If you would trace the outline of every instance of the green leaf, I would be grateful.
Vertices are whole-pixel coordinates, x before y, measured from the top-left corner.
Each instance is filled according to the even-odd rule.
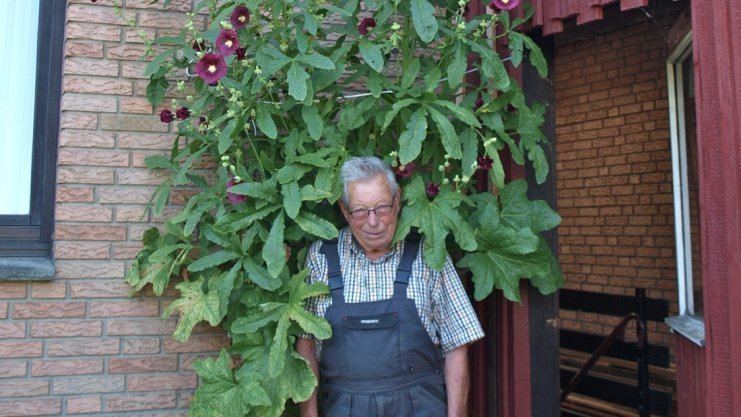
[[[390,124],[395,118],[401,109],[406,107],[416,102],[416,99],[404,99],[393,104],[391,108],[387,113],[385,117],[384,122],[382,126],[382,134],[387,129]]]
[[[315,106],[302,106],[302,118],[307,127],[310,137],[315,140],[319,140],[321,138],[322,132],[324,128],[323,120]]]
[[[283,200],[285,211],[289,218],[294,219],[298,214],[301,207],[301,203],[302,199],[298,183],[294,182],[289,182],[281,187],[281,191],[283,195]]]
[[[529,58],[531,63],[537,70],[540,76],[543,78],[547,77],[548,71],[548,67],[547,62],[542,52],[536,43],[531,39],[525,35],[518,34],[524,43],[526,47],[529,51]]]
[[[437,126],[440,133],[444,149],[453,159],[462,159],[462,152],[459,138],[452,124],[447,117],[432,107],[427,107],[428,112]]]
[[[214,291],[205,294],[202,289],[204,280],[202,277],[195,281],[179,283],[175,288],[179,290],[182,295],[171,304],[170,304],[163,314],[163,318],[167,318],[174,312],[179,312],[180,316],[175,330],[173,334],[173,339],[182,342],[186,341],[189,337],[193,328],[197,324],[202,321],[206,321],[213,326],[218,325],[221,320],[220,309],[218,294]]]
[[[489,154],[489,156],[492,160],[492,167],[489,171],[490,180],[498,189],[502,189],[504,187],[505,175],[504,168],[500,158],[499,152],[493,149]]]
[[[463,147],[462,154],[461,164],[464,175],[471,177],[477,168],[472,166],[477,163],[478,151],[478,139],[475,131],[468,129],[461,132],[459,137]]]
[[[220,265],[231,260],[238,258],[240,256],[233,252],[225,250],[220,250],[200,258],[188,266],[188,271],[193,272],[203,271],[203,270]]]
[[[290,164],[282,167],[275,175],[275,179],[277,179],[280,184],[286,184],[290,182],[295,182],[301,179],[307,172],[311,170],[310,168],[302,165]]]
[[[286,261],[284,243],[284,231],[285,227],[284,220],[284,215],[282,210],[274,220],[267,239],[263,247],[262,256],[266,263],[268,272],[273,278],[277,278],[285,265]]]
[[[449,110],[452,114],[463,122],[469,125],[474,127],[481,128],[481,125],[474,114],[469,110],[458,105],[450,101],[444,100],[435,100],[434,104],[445,108]]]
[[[452,60],[448,65],[447,70],[448,85],[452,88],[456,88],[463,81],[467,66],[466,57],[463,52],[463,45],[461,42],[457,42],[455,48]]]
[[[536,180],[538,184],[542,184],[546,180],[549,170],[547,158],[543,150],[540,146],[536,145],[529,149],[528,154],[528,159],[533,162],[533,167],[535,170],[536,176]]]
[[[516,229],[527,227],[536,233],[552,229],[560,223],[561,219],[559,215],[549,207],[545,201],[541,200],[531,201],[527,199],[527,183],[522,178],[509,183],[502,189],[500,194],[501,210],[501,217],[503,222]]]
[[[306,401],[312,394],[317,384],[317,380],[313,372],[306,361],[293,349],[287,349],[284,354],[285,355],[283,371],[280,376],[274,378],[268,376],[260,383],[274,403],[268,407],[255,407],[255,417],[278,417],[282,416],[285,410],[285,403],[290,399],[296,403]],[[266,362],[263,369],[267,369],[268,365]]]
[[[257,285],[265,290],[272,291],[280,287],[282,283],[280,279],[274,278],[270,275],[266,269],[259,265],[251,258],[243,258],[243,268],[249,279]]]
[[[523,41],[521,36],[519,36],[519,33],[513,31],[509,33],[508,37],[509,39],[509,45],[511,61],[513,66],[518,67],[522,61],[523,51]]]
[[[363,58],[368,65],[374,70],[379,73],[383,71],[384,63],[383,55],[379,46],[371,42],[364,38],[360,38],[359,45],[360,52]]]
[[[270,138],[275,139],[277,138],[277,129],[275,124],[272,118],[269,105],[265,103],[258,103],[256,117],[257,124],[260,129],[264,134]]]
[[[402,76],[401,83],[401,89],[408,89],[414,82],[420,70],[420,62],[418,58],[414,58],[405,69]]]
[[[434,14],[436,9],[426,0],[411,0],[410,5],[413,25],[421,40],[426,43],[432,42],[438,30],[438,24]]]
[[[158,189],[157,194],[154,200],[153,211],[154,216],[160,216],[168,199],[170,191],[170,187],[169,183],[163,183]]]
[[[289,87],[289,95],[299,101],[303,101],[307,93],[306,81],[311,78],[308,73],[298,63],[294,61],[289,68],[287,75],[287,80]]]
[[[399,160],[401,164],[407,164],[415,159],[421,151],[422,143],[426,136],[427,126],[426,111],[423,107],[413,113],[406,125],[406,129],[402,133],[399,138]]]
[[[226,126],[222,132],[218,139],[218,150],[219,154],[224,154],[231,146],[233,142],[232,135],[235,129],[237,123],[237,119],[232,119]]]
[[[331,239],[338,236],[338,231],[333,224],[311,213],[301,212],[295,219],[296,222],[302,230],[314,236],[324,239]]]
[[[176,165],[169,160],[171,159],[164,155],[153,155],[145,157],[145,164],[148,169],[172,169],[172,170],[176,169]]]
[[[165,95],[169,85],[168,81],[163,77],[158,77],[156,78],[151,78],[149,83],[146,89],[146,95],[149,102],[153,108],[157,106],[164,101]]]
[[[300,55],[296,58],[300,61],[317,68],[329,70],[335,70],[335,65],[332,60],[327,57],[317,53],[307,55]]]

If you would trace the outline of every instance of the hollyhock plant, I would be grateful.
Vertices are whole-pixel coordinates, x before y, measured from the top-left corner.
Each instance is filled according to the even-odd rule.
[[[183,106],[176,111],[176,115],[177,119],[182,120],[183,120],[187,119],[190,115],[190,110],[186,107]]]
[[[358,32],[362,35],[367,35],[370,29],[376,27],[376,21],[372,18],[366,17],[361,20],[358,26]]]
[[[520,4],[520,0],[492,0],[489,6],[491,9],[503,11],[504,10],[511,10],[515,8]]]
[[[439,194],[440,188],[438,184],[431,182],[429,183],[428,183],[425,189],[428,198],[433,198]]]
[[[246,48],[242,47],[235,49],[235,56],[237,60],[244,60],[246,57]]]
[[[416,166],[415,162],[411,162],[405,165],[399,165],[393,169],[398,178],[406,178],[410,177],[414,173]]]
[[[227,67],[223,55],[216,53],[206,53],[196,65],[195,70],[197,74],[203,81],[212,86],[216,85],[220,79],[226,75],[227,71]]]
[[[227,191],[227,200],[233,205],[237,205],[245,201],[247,197],[246,196],[233,193]],[[231,177],[226,184],[226,188],[227,190],[232,187],[238,184]]]
[[[175,119],[173,114],[171,110],[167,109],[165,109],[160,112],[160,121],[163,123],[169,123],[171,122]]]
[[[487,156],[478,156],[477,161],[479,169],[483,169],[488,170],[492,168],[493,160]]]
[[[246,26],[250,19],[250,13],[248,8],[242,5],[235,7],[230,17],[230,21],[233,27],[238,30]]]
[[[236,51],[240,46],[237,34],[235,30],[226,29],[221,31],[221,32],[216,39],[216,44],[220,52],[225,55],[230,55]]]

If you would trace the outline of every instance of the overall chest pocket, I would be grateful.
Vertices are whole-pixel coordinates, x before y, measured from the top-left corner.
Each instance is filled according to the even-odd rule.
[[[363,379],[384,378],[397,375],[401,368],[400,352],[399,319],[398,313],[393,312],[375,315],[343,317],[343,323],[345,342],[345,352],[349,376],[353,379]]]

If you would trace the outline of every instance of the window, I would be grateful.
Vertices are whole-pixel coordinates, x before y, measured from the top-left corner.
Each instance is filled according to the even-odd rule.
[[[704,333],[702,291],[701,249],[700,245],[698,171],[693,59],[691,33],[688,33],[670,56],[667,63],[667,76],[669,95],[674,206],[679,312],[679,316],[667,319],[667,323],[676,331],[700,345],[704,345]]]
[[[27,279],[52,277],[54,270],[51,255],[52,244],[56,155],[58,137],[65,15],[65,0],[9,0],[0,9],[0,40],[6,65],[0,66],[0,77],[6,87],[0,98],[0,112],[6,121],[0,133],[0,232],[0,278],[16,278]]]

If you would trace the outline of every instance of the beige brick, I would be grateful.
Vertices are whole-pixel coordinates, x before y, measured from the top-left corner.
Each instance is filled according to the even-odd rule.
[[[151,9],[162,10],[161,4],[152,5],[151,0],[128,0],[126,4],[128,8],[137,9]],[[176,11],[187,12],[192,11],[192,5],[190,0],[173,0],[164,10],[172,11]]]
[[[171,319],[165,320],[155,319],[135,320],[127,319],[117,320],[113,319],[108,321],[107,326],[108,334],[112,336],[145,335],[169,335],[175,330],[176,324],[176,320]]]
[[[98,167],[87,167],[63,166],[58,168],[58,183],[63,184],[69,183],[84,184],[114,184],[114,170],[110,168]]]
[[[72,56],[92,58],[103,58],[103,45],[101,42],[68,40],[66,44],[65,56]]]
[[[138,115],[120,115],[104,114],[100,116],[101,122],[101,128],[104,130],[125,131],[146,132],[166,132],[168,129],[168,125],[163,123],[159,120],[159,116],[151,115],[152,116]]]
[[[124,43],[144,43],[144,39],[154,39],[157,34],[157,30],[153,28],[147,28],[139,27],[133,28],[129,27],[127,28],[123,28],[123,39]],[[144,32],[144,37],[143,39],[139,32]],[[160,35],[164,35],[161,32]]]
[[[161,185],[169,177],[169,173],[160,170],[152,171],[147,169],[133,168],[128,169],[122,169],[118,170],[118,184],[123,185]]]
[[[128,61],[122,61],[122,65],[121,72],[122,77],[129,79],[147,79],[148,77],[144,76],[144,71],[147,66],[148,62]],[[151,104],[149,107],[149,113],[151,113]]]
[[[0,360],[0,378],[22,377],[26,375],[27,367],[27,361],[23,360]]]
[[[98,201],[102,203],[131,204],[148,204],[152,195],[156,189],[156,187],[98,187],[98,193],[99,197]]]
[[[133,375],[128,377],[128,390],[132,392],[144,392],[166,390],[175,390],[196,388],[197,384],[197,380],[196,375],[191,373],[187,374],[178,374],[173,373],[169,374],[147,375]]]
[[[75,376],[67,378],[59,378],[54,381],[53,394],[78,394],[122,392],[125,388],[125,381],[123,376],[116,376],[106,375],[104,376]]]
[[[15,399],[0,401],[0,417],[42,416],[43,415],[56,415],[61,413],[61,399],[57,398],[47,398],[43,399],[13,400]]]
[[[16,342],[0,341],[0,357],[5,358],[37,357],[41,356],[43,346],[42,342],[32,342],[20,341]]]
[[[112,41],[117,42],[121,40],[121,28],[114,26],[108,26],[96,23],[91,23],[69,22],[66,27],[66,37],[69,39],[81,39],[97,41]]]
[[[83,22],[90,22],[97,25],[100,24],[125,25],[126,21],[121,19],[130,19],[136,16],[134,12],[126,10],[125,9],[121,12],[123,16],[118,16],[113,7],[100,7],[96,5],[88,4],[72,4],[68,7],[67,18],[72,22],[78,21]]]
[[[139,252],[144,246],[140,243],[118,243],[113,245],[113,259],[134,259]]]
[[[82,75],[107,76],[115,77],[118,76],[118,62],[94,59],[70,57],[64,60],[64,70],[65,74]]]
[[[97,115],[93,114],[75,113],[71,113],[67,111],[63,111],[61,118],[61,128],[64,129],[68,128],[85,129],[95,129],[97,126]],[[64,108],[61,110],[69,110]],[[115,111],[115,108],[110,111]]]
[[[116,208],[114,218],[116,222],[149,222],[149,211],[148,206],[144,205],[117,205]]]
[[[44,379],[5,379],[0,381],[0,397],[26,397],[48,395],[49,391],[49,381]]]
[[[31,322],[31,337],[39,338],[58,337],[102,336],[102,322],[90,320],[67,320],[65,321],[53,321]]]
[[[84,94],[64,93],[62,100],[61,109],[64,111],[85,111],[106,112],[111,113],[116,112],[116,98],[112,96],[88,94]],[[77,114],[64,114],[62,126],[64,128],[73,128],[94,129],[97,125],[97,116],[88,114],[83,115]],[[72,121],[65,123],[64,118],[77,118],[75,125],[71,125]]]
[[[56,241],[54,248],[55,259],[108,259],[110,256],[110,243],[106,242],[90,242],[68,241]]]
[[[93,189],[88,187],[81,188],[75,187],[57,187],[57,202],[64,203],[89,203],[93,202]]]
[[[159,316],[159,301],[137,300],[127,300],[125,301],[112,301],[108,302],[98,301],[93,301],[89,302],[89,317],[134,317]]]
[[[7,318],[8,308],[8,304],[6,303],[0,303],[0,319],[4,319]]]
[[[59,141],[60,146],[81,147],[106,148],[112,148],[114,145],[114,136],[112,133],[102,132],[93,132],[82,130],[63,129],[60,134]]]
[[[122,45],[109,46],[107,50],[107,58],[110,59],[122,60],[137,61],[141,59],[144,55],[146,50],[145,46],[140,44],[120,44]]]
[[[82,165],[105,166],[110,166],[125,167],[129,165],[129,153],[124,151],[109,150],[75,149],[64,148],[59,150],[59,165]]]
[[[0,282],[0,299],[24,298],[26,297],[27,285],[25,282]]]
[[[104,411],[110,412],[125,411],[174,408],[176,402],[175,392],[169,393],[158,393],[136,394],[111,395],[107,397]]]
[[[124,113],[152,114],[153,113],[151,104],[149,102],[145,97],[121,97],[119,101],[120,101],[120,111]],[[127,76],[128,79],[132,77]]]
[[[128,338],[124,340],[124,344],[123,351],[124,354],[154,354],[160,352],[160,339],[155,337],[149,338]]]
[[[59,221],[95,222],[110,222],[112,219],[112,210],[109,206],[97,205],[63,204],[61,204],[56,206],[56,220]]]
[[[118,95],[131,95],[133,92],[133,85],[131,81],[118,79],[91,77],[71,76],[65,76],[63,83],[63,91],[75,93],[92,93]]]
[[[142,27],[150,27],[172,29],[178,29],[183,27],[187,20],[186,16],[181,13],[171,13],[160,11],[143,11],[139,13],[139,22]]]
[[[120,344],[119,339],[106,339],[96,337],[92,338],[68,339],[52,340],[48,341],[47,352],[49,356],[69,356],[92,355],[112,355],[119,354],[120,350]]]
[[[24,322],[0,322],[0,338],[8,339],[13,338],[25,338],[26,334]]]
[[[165,338],[164,343],[164,349],[165,353],[183,353],[206,352],[215,352],[228,344],[228,340],[225,335],[206,334],[206,335],[192,335],[186,343],[181,343],[176,341],[170,337]]]
[[[96,281],[76,282],[70,283],[70,296],[74,298],[124,298],[128,297],[131,291],[131,287],[126,283],[117,279],[116,281]]]
[[[103,358],[80,358],[78,359],[37,360],[32,360],[30,364],[32,376],[67,376],[93,374],[102,374],[104,367],[104,363]]]
[[[15,303],[13,307],[13,318],[27,319],[50,318],[72,318],[85,316],[85,303],[81,302],[63,302],[43,302]]]
[[[118,148],[141,149],[150,149],[169,150],[172,148],[175,136],[171,134],[158,134],[136,133],[129,133],[123,132],[119,135],[118,142]]]
[[[123,278],[125,266],[123,262],[115,261],[108,261],[104,262],[96,261],[85,261],[59,260],[56,264],[58,278],[78,279],[93,278]]]
[[[98,395],[93,397],[77,397],[67,398],[66,403],[67,414],[73,414],[94,413],[102,411],[102,400]]]
[[[126,236],[126,230],[124,226],[84,225],[57,224],[55,235],[59,240],[90,240],[113,241],[118,241],[125,240]]]
[[[135,151],[137,150],[131,152],[132,162],[131,167],[139,167],[146,168],[145,160],[148,156],[161,155],[169,155],[169,153],[164,151]]]
[[[164,372],[177,370],[178,363],[176,354],[166,356],[144,357],[110,358],[108,361],[108,372],[113,374],[122,373]],[[157,391],[165,389],[176,389],[169,386],[163,386],[152,390]],[[130,378],[129,383],[129,390],[132,390]],[[133,391],[143,391],[141,390],[133,389]],[[137,381],[136,377],[130,377]]]
[[[60,298],[64,298],[66,294],[66,282],[45,282],[41,283],[32,283],[32,298],[52,298],[56,299]]]

